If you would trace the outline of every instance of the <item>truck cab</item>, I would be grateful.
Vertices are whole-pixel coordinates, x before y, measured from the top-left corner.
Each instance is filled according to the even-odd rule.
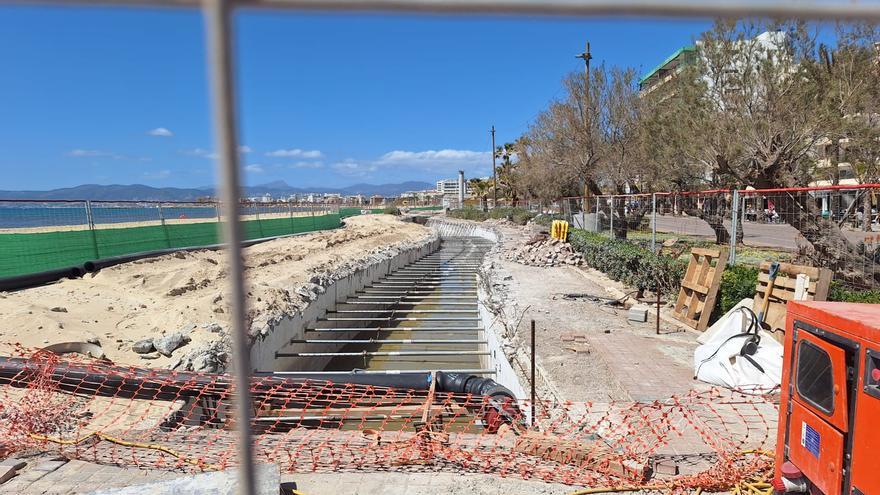
[[[777,493],[805,493],[831,495],[880,495],[880,453],[874,450],[880,447],[880,305],[810,301],[806,302],[788,301],[787,315],[775,473],[773,484]]]

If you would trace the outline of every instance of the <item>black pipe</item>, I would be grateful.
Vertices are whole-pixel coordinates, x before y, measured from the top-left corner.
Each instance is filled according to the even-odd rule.
[[[212,404],[208,409],[213,409],[231,393],[232,387],[226,375],[212,375],[168,370],[127,368],[101,364],[86,366],[74,363],[48,365],[29,359],[0,357],[0,383],[19,388],[27,387],[33,380],[48,378],[57,390],[79,395],[132,399],[172,401],[186,399]],[[431,382],[431,374],[399,375],[380,375],[353,373],[343,375],[315,373],[306,376],[288,377],[263,376],[252,381],[252,395],[255,401],[271,402],[274,395],[280,392],[295,392],[304,390],[311,394],[308,404],[330,407],[346,407],[346,403],[340,403],[332,390],[325,393],[315,389],[315,381],[343,385],[377,386],[422,391],[427,395]],[[435,392],[465,394],[475,397],[486,397],[490,400],[479,408],[484,427],[488,433],[495,433],[503,423],[515,424],[521,422],[522,414],[511,391],[491,379],[454,372],[435,372],[434,376],[436,381]],[[308,403],[284,399],[283,407],[306,407]],[[216,412],[208,412],[203,418],[206,422],[216,418]]]
[[[152,400],[176,400],[182,397],[204,395],[223,395],[229,393],[231,387],[226,375],[215,375],[157,369],[139,369],[99,364],[87,366],[75,363],[55,364],[47,368],[40,362],[22,358],[0,357],[0,381],[16,387],[26,387],[32,379],[49,371],[51,381],[62,391],[102,396]],[[348,384],[425,391],[430,390],[431,374],[376,375],[359,373],[339,374],[316,373],[291,377],[256,377],[253,385],[255,393],[268,393],[274,390],[294,391],[311,385],[315,381],[344,385]],[[516,401],[515,397],[511,391],[491,379],[472,375],[450,372],[436,372],[436,391],[443,393],[467,394],[477,397],[489,397],[504,401]]]
[[[295,381],[304,379],[348,384],[385,387],[401,389],[426,391],[430,389],[432,373],[390,374],[371,374],[354,372],[338,374],[327,374],[319,372],[314,373],[296,374]],[[490,397],[501,400],[516,401],[516,397],[510,390],[491,379],[474,375],[452,372],[436,371],[436,391],[442,393],[469,394],[476,397]]]
[[[81,266],[73,266],[63,268],[9,277],[0,278],[0,291],[12,291],[42,285],[59,280],[63,278],[78,278],[85,274],[86,270]]]

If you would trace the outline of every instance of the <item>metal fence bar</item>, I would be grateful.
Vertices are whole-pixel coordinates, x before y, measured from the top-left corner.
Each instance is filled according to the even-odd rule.
[[[172,246],[165,219],[165,217],[161,201],[157,205],[158,214],[160,221],[160,225],[162,229],[165,242],[167,247],[171,248]]]
[[[657,230],[657,193],[652,193],[652,218],[651,251],[655,253],[657,252],[656,246]]]
[[[239,492],[246,495],[254,495],[256,485],[252,445],[251,418],[252,399],[250,389],[251,371],[250,354],[246,324],[246,304],[244,282],[244,266],[241,247],[243,234],[239,216],[240,186],[239,158],[237,140],[236,100],[234,85],[234,64],[232,48],[232,4],[227,0],[204,0],[203,5],[207,38],[209,78],[213,91],[214,132],[219,154],[218,169],[222,202],[231,206],[231,218],[222,226],[228,245],[226,250],[230,284],[230,321],[233,340],[233,356],[236,398],[235,402],[238,436]]]
[[[91,239],[92,241],[96,259],[100,259],[100,253],[97,240],[97,235],[95,231],[95,225],[92,207],[91,206],[91,201],[87,200],[86,199],[85,204],[86,213],[87,217],[88,227],[91,233]]]
[[[610,238],[615,240],[614,223],[615,208],[614,205],[614,195],[611,195],[609,201],[610,209],[609,207],[610,215],[609,214],[610,221]]]
[[[731,213],[730,244],[728,265],[734,266],[736,263],[737,233],[739,216],[739,191],[734,189],[732,198]]]
[[[436,0],[229,0],[230,6],[262,7],[268,8],[350,13],[355,12],[407,12],[417,14],[459,14],[463,15],[486,14],[540,15],[561,16],[619,16],[694,17],[724,17],[728,18],[759,17],[857,21],[880,20],[880,4],[874,3],[778,1],[768,2],[758,0],[711,2],[696,0],[672,0],[666,1],[642,0]],[[200,0],[77,0],[81,4],[180,7],[198,7]],[[26,3],[58,4],[69,5],[70,0],[39,0]],[[9,3],[22,3],[21,0],[3,0]]]

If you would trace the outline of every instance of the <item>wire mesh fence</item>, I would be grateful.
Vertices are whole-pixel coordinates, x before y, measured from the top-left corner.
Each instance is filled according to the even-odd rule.
[[[168,249],[208,246],[220,243],[219,226],[229,218],[229,210],[214,202],[120,202],[98,201],[8,201],[0,201],[0,278],[65,268],[104,258]],[[340,223],[339,207],[334,205],[282,203],[240,204],[239,213],[246,239],[250,240],[338,227]]]
[[[633,243],[657,251],[665,246],[724,245],[730,247],[730,263],[757,265],[770,258],[832,269],[838,282],[859,289],[875,289],[880,287],[880,229],[878,225],[878,202],[880,198],[880,184],[757,190],[753,189],[670,192],[563,198],[556,202],[560,216],[575,227]]]
[[[741,191],[742,238],[746,245],[771,245],[794,251],[797,260],[803,263],[831,269],[839,281],[857,287],[880,288],[880,273],[877,268],[880,257],[874,232],[880,231],[877,224],[877,195],[880,190],[872,187],[852,188],[800,189],[753,191]]]
[[[278,465],[285,472],[379,471],[481,473],[587,486],[625,486],[681,492],[698,489],[723,492],[747,478],[769,474],[778,412],[773,397],[713,389],[651,402],[570,403],[535,402],[535,421],[531,421],[531,403],[503,397],[337,383],[318,379],[265,376],[251,379],[255,458]],[[113,366],[103,361],[65,358],[46,352],[29,353],[19,349],[16,357],[0,359],[0,404],[0,450],[10,455],[38,451],[55,451],[67,457],[101,463],[157,469],[204,471],[223,469],[236,464],[231,402],[235,398],[229,376]],[[653,468],[665,459],[674,459],[682,471],[672,475]]]

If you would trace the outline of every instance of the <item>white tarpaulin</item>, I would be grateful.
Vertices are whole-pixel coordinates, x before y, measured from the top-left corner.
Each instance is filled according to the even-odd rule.
[[[705,382],[732,388],[759,389],[771,389],[780,385],[783,356],[783,346],[770,335],[762,331],[758,332],[761,337],[757,352],[749,357],[763,369],[762,371],[745,357],[741,356],[740,352],[749,337],[741,335],[751,319],[750,314],[742,310],[734,310],[713,325],[714,331],[705,343],[694,351],[694,366],[696,378]]]

